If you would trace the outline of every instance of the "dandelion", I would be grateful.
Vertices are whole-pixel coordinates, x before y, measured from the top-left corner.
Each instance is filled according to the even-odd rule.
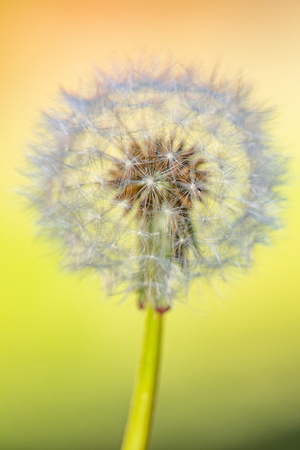
[[[146,449],[151,421],[159,360],[163,315],[188,288],[192,279],[218,273],[224,274],[231,268],[242,268],[250,265],[253,246],[257,243],[267,243],[269,230],[279,227],[278,214],[279,196],[277,188],[282,182],[285,169],[281,158],[273,150],[267,127],[270,111],[251,102],[251,89],[241,83],[203,80],[192,69],[167,66],[162,69],[154,63],[142,68],[133,65],[106,73],[98,71],[95,80],[85,93],[78,95],[63,91],[58,109],[45,114],[38,138],[28,157],[30,185],[27,191],[41,213],[39,223],[44,233],[60,239],[63,244],[66,264],[75,269],[91,268],[110,281],[111,292],[135,293],[139,307],[147,310],[146,334],[139,378],[122,449]]]

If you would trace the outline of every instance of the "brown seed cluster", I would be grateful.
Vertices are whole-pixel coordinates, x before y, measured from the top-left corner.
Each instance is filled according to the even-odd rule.
[[[174,146],[174,139],[171,138],[166,144],[161,138],[154,141],[148,140],[141,144],[133,140],[128,149],[124,147],[119,148],[126,158],[118,160],[110,171],[109,185],[117,189],[115,201],[125,201],[127,213],[136,202],[138,217],[148,217],[155,216],[160,212],[163,203],[167,203],[180,214],[193,207],[193,201],[198,200],[202,201],[203,195],[206,191],[207,172],[198,168],[205,163],[203,156],[195,159],[196,147],[185,148],[184,141]]]
[[[193,241],[192,228],[188,212],[192,208],[195,201],[203,202],[203,196],[207,190],[207,171],[200,169],[205,163],[204,157],[199,157],[199,150],[195,147],[186,147],[183,141],[176,143],[172,137],[167,141],[161,138],[154,140],[145,140],[142,144],[132,139],[128,148],[124,147],[119,148],[124,157],[118,160],[110,171],[109,185],[116,189],[115,201],[122,202],[126,214],[134,207],[137,219],[149,225],[161,213],[163,204],[165,208],[165,212],[170,214],[173,252],[170,256],[179,260],[182,266],[185,259],[183,254],[184,240]]]

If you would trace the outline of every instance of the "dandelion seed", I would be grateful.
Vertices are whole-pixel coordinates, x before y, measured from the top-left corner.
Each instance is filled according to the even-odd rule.
[[[278,207],[281,198],[276,189],[282,182],[285,169],[281,158],[274,151],[266,126],[270,112],[252,103],[250,90],[245,86],[232,83],[215,83],[202,80],[191,70],[173,67],[160,70],[149,67],[141,70],[131,66],[112,75],[99,72],[87,95],[83,96],[63,92],[58,112],[52,111],[45,115],[40,138],[29,155],[30,196],[41,212],[39,224],[48,234],[61,237],[65,250],[65,262],[75,268],[92,267],[101,274],[110,272],[113,278],[112,287],[125,286],[126,294],[132,292],[138,294],[138,306],[149,304],[159,311],[170,309],[176,299],[195,277],[206,277],[221,270],[222,274],[231,267],[244,267],[250,263],[253,246],[258,242],[265,243],[270,230],[279,226]]]

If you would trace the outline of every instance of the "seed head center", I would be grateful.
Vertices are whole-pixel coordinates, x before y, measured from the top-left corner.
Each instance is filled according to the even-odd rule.
[[[196,146],[187,146],[184,141],[176,141],[174,137],[167,141],[160,137],[153,140],[147,139],[141,143],[134,140],[129,145],[128,149],[121,149],[126,155],[125,161],[118,161],[110,171],[111,177],[108,184],[116,190],[115,198],[123,207],[127,214],[134,206],[136,210],[136,217],[147,219],[161,214],[163,205],[167,206],[165,214],[172,214],[182,221],[187,219],[179,217],[194,207],[197,201],[202,202],[202,197],[207,191],[206,186],[207,172],[201,169],[204,162],[202,154]]]
[[[154,184],[154,180],[153,177],[149,177],[146,179],[146,183],[148,186],[152,186]]]

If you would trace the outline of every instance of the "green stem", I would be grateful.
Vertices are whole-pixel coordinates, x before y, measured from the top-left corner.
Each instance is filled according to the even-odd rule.
[[[144,450],[147,448],[150,432],[156,392],[161,350],[162,332],[162,327],[163,315],[155,311],[150,307],[148,307],[145,328],[145,332],[139,369],[127,423],[121,450]]]

